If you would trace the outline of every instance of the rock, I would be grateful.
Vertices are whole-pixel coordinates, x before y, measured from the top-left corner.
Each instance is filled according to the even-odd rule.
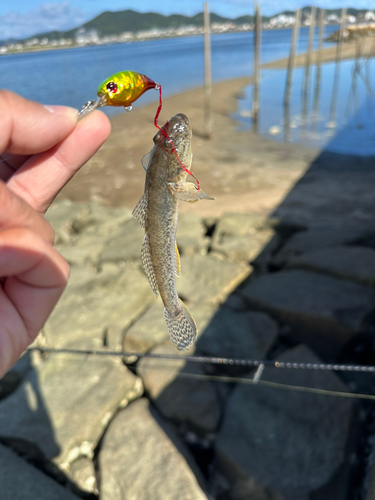
[[[178,222],[176,239],[180,254],[185,256],[195,254],[206,255],[210,239],[205,236],[206,230],[204,223],[199,217],[188,214],[180,214]]]
[[[304,231],[301,231],[293,235],[276,255],[273,260],[276,265],[282,265],[288,260],[296,256],[307,252],[311,252],[325,249],[337,246],[350,244],[359,239],[362,233],[358,230],[341,228],[337,229],[329,228],[317,228]]]
[[[144,236],[144,230],[135,219],[131,219],[119,227],[113,234],[100,256],[100,260],[103,262],[109,261],[110,262],[140,262],[141,254],[141,248]]]
[[[100,496],[101,500],[128,500],[132,499],[141,500],[208,500],[191,468],[192,459],[177,435],[161,421],[146,399],[140,399],[124,410],[118,413],[109,426],[104,438],[99,458],[101,482],[101,489]]]
[[[274,125],[270,127],[268,133],[271,135],[277,135],[281,133],[281,127],[277,125]]]
[[[373,185],[375,177],[372,163],[372,159],[342,153],[339,158],[335,152],[323,151],[312,161],[308,161],[309,167],[299,179],[273,213],[277,217],[284,221],[307,226],[325,226],[364,229],[373,227],[373,208],[375,204],[375,195],[368,187]]]
[[[289,260],[288,267],[294,267],[323,272],[335,276],[352,280],[368,285],[375,285],[375,250],[367,247],[355,246],[343,247],[345,246],[339,246],[318,251],[304,253],[303,255],[295,257]]]
[[[103,345],[111,351],[123,351],[123,333],[121,328],[109,326],[104,329],[103,334]]]
[[[124,351],[131,352],[147,352],[156,346],[164,343],[169,340],[169,335],[164,316],[162,302],[159,300],[147,310],[145,314],[128,329],[125,334],[124,346]],[[194,318],[198,328],[198,336],[202,334],[217,310],[217,307],[209,304],[194,304],[189,305],[189,310]]]
[[[329,351],[334,348],[337,353],[337,345],[343,344],[357,332],[365,315],[372,309],[375,297],[374,291],[367,287],[322,275],[296,270],[291,270],[261,276],[246,284],[240,292],[249,302],[252,306],[268,312],[282,321],[293,327],[295,333],[301,339],[308,342],[320,352]]]
[[[250,234],[254,234],[258,231],[266,227],[269,227],[270,222],[266,221],[265,217],[257,214],[233,213],[225,213],[219,221],[216,226],[213,239],[215,244],[217,242],[223,237],[228,236],[245,236]]]
[[[250,262],[257,258],[262,251],[262,254],[268,245],[267,253],[275,249],[276,240],[274,240],[275,232],[270,226],[271,222],[266,222],[264,217],[252,214],[226,213],[218,223],[213,238],[212,247],[212,251],[223,255],[231,261],[243,261]]]
[[[70,275],[67,288],[65,292],[64,291],[65,295],[69,294],[72,288],[86,284],[97,278],[98,274],[97,270],[92,266],[79,266],[77,267],[75,266],[70,269]],[[121,270],[117,267],[115,272],[112,274],[118,274]]]
[[[374,438],[373,434],[368,441],[371,448],[371,451],[369,456],[367,465],[366,469],[365,488],[364,486],[365,491],[364,500],[374,500],[375,496],[375,469]]]
[[[234,310],[235,311],[239,311],[241,312],[250,310],[247,302],[245,298],[235,291],[230,295],[228,297],[224,304],[225,306],[230,308]]]
[[[94,464],[89,458],[85,457],[80,457],[72,463],[69,469],[69,476],[78,487],[79,488],[84,491],[90,493],[98,494],[96,475]]]
[[[234,263],[225,261],[221,261],[209,255],[205,256],[194,255],[181,258],[182,277],[177,282],[177,290],[183,299],[190,302],[198,302],[221,303],[250,273],[252,268],[242,263]]]
[[[0,380],[0,400],[2,399],[14,391],[21,382],[32,365],[32,356],[30,352],[26,352],[17,362]]]
[[[155,299],[151,289],[143,272],[135,268],[127,268],[120,270],[116,267],[110,271],[100,273],[87,281],[77,278],[76,282],[68,286],[54,311],[44,327],[45,333],[49,344],[55,347],[80,346],[85,348],[96,349],[103,347],[103,333],[106,328],[110,327],[124,331]],[[84,273],[86,277],[91,275]]]
[[[38,367],[30,371],[24,382],[13,393],[0,403],[0,436],[22,439],[38,445],[48,459],[52,459],[63,466],[73,461],[82,453],[89,456],[93,451],[109,421],[118,408],[126,405],[128,401],[140,396],[142,392],[142,382],[135,376],[117,359],[98,357],[81,358],[77,357],[52,355]]]
[[[125,334],[124,345],[124,351],[129,352],[147,352],[157,345],[164,343],[169,339],[169,335],[164,316],[163,310],[164,308],[162,303],[159,299],[147,310],[145,314],[128,329]]]
[[[64,244],[69,243],[73,235],[72,225],[75,218],[79,217],[80,214],[87,213],[89,209],[89,204],[85,203],[74,203],[69,200],[63,200],[59,201],[55,201],[49,208],[45,216],[45,217],[55,230],[55,244]]]
[[[230,260],[235,262],[239,262],[243,261],[248,262],[252,262],[264,252],[266,246],[268,253],[276,248],[276,241],[272,241],[275,235],[274,231],[270,229],[265,229],[252,235],[233,237],[223,237],[221,241],[212,245],[212,251],[223,255]]]
[[[77,497],[44,474],[39,471],[20,458],[14,453],[4,446],[0,444],[0,473],[1,495],[1,500],[23,500],[27,499],[50,500],[79,500]]]
[[[142,358],[137,367],[137,373],[142,379],[146,392],[160,413],[166,418],[178,423],[188,424],[197,430],[206,433],[215,431],[218,426],[220,415],[219,402],[212,382],[199,379],[184,378],[178,374],[192,374],[198,377],[205,375],[202,366],[197,363],[186,363],[182,354],[181,359],[168,361],[154,358]],[[152,354],[176,354],[176,350],[171,342],[157,347],[152,350]]]
[[[84,241],[80,241],[78,246],[77,242],[73,245],[56,245],[56,249],[58,250],[71,266],[95,265],[97,263],[99,256],[102,252],[104,248],[104,244],[100,237],[90,238],[85,237]]]
[[[353,406],[352,400],[341,398],[333,398],[317,394],[278,390],[274,388],[239,384],[234,390],[228,402],[223,423],[217,439],[216,448],[217,466],[232,485],[254,481],[258,484],[276,491],[286,500],[308,500],[310,492],[319,488],[330,480],[344,459]],[[334,373],[325,371],[306,370],[266,369],[261,379],[272,382],[325,389],[336,391],[346,391],[346,387]],[[319,363],[321,361],[306,347],[301,345],[281,355],[278,359],[285,362]],[[245,495],[235,497],[239,500],[250,498]]]
[[[94,203],[90,203],[89,208],[86,212],[82,212],[75,217],[72,226],[73,229],[76,234],[95,235],[106,238],[112,235],[114,230],[132,218],[130,210],[124,207],[117,208],[111,207],[104,207]]]
[[[214,498],[236,500],[285,500],[285,498],[279,493],[268,487],[263,487],[256,482],[254,478],[247,476],[244,472],[243,477],[239,473],[235,484],[231,484],[226,477],[222,475],[219,471],[215,470],[211,478],[210,487],[210,492]]]
[[[200,352],[207,356],[235,358],[264,359],[264,358],[277,337],[278,331],[276,323],[267,315],[259,312],[243,311],[234,311],[227,307],[221,307],[212,319],[199,339],[197,346]]]

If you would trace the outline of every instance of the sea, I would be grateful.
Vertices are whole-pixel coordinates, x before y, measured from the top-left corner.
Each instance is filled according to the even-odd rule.
[[[164,97],[179,93],[185,90],[202,86],[204,79],[203,36],[157,39],[126,43],[4,55],[0,56],[0,88],[5,88],[42,103],[67,105],[80,109],[88,100],[95,99],[98,85],[110,75],[122,70],[131,70],[143,73],[161,84]],[[314,133],[301,133],[301,84],[304,69],[295,70],[291,101],[291,117],[292,131],[287,139],[293,142],[305,141],[307,146],[324,147],[331,142],[335,132],[352,118],[357,108],[369,108],[369,92],[363,92],[362,78],[358,77],[358,93],[356,104],[348,111],[352,83],[353,61],[341,62],[340,75],[340,93],[335,128],[327,128],[327,111],[332,92],[334,64],[323,64],[318,126],[314,125]],[[216,82],[252,74],[254,36],[252,32],[215,34],[211,35],[212,55],[212,80]],[[259,132],[276,140],[285,140],[283,130],[283,111],[282,104],[286,78],[286,70],[267,70],[261,72],[261,98]],[[291,29],[266,30],[262,33],[261,58],[263,63],[287,57],[290,49]],[[251,128],[251,86],[245,90],[245,98],[238,101],[238,109],[234,115],[241,129]],[[297,53],[305,53],[307,46],[308,28],[301,28]],[[157,92],[149,91],[142,96],[135,106],[142,105],[157,99]],[[103,108],[108,115],[125,112],[116,108]],[[337,30],[338,26],[325,26],[325,37]],[[362,132],[367,126],[367,121],[361,118],[360,125]],[[311,82],[314,82],[315,67],[311,72]],[[324,47],[333,45],[325,40]],[[312,97],[308,103],[310,111]]]

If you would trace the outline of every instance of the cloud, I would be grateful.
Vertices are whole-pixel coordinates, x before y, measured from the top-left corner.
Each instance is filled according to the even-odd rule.
[[[13,11],[8,12],[0,16],[0,39],[5,40],[11,38],[25,38],[35,34],[57,30],[67,30],[76,27],[90,19],[94,15],[86,13],[78,8],[72,7],[69,2],[57,3],[51,3],[41,4],[38,8],[24,13]]]

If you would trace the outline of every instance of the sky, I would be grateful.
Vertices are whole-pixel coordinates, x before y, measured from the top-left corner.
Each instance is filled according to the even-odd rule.
[[[176,0],[126,0],[111,0],[104,8],[102,0],[74,0],[45,2],[38,0],[17,0],[17,2],[0,1],[0,40],[5,40],[9,38],[23,38],[38,33],[56,30],[67,30],[75,27],[91,19],[105,10],[115,11],[128,9],[132,9],[141,12],[157,12],[165,15],[176,14],[193,15],[202,11],[203,0],[186,0],[182,2],[176,2]],[[317,6],[328,8],[352,7],[370,9],[375,9],[375,0],[316,0],[312,3],[307,0],[258,0],[263,15],[272,15],[284,10],[292,10],[313,3]],[[226,17],[234,18],[246,14],[253,14],[253,2],[249,0],[210,0],[210,11]]]

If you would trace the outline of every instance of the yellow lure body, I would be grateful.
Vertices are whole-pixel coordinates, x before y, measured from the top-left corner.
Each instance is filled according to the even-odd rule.
[[[113,106],[120,106],[129,107],[145,92],[150,89],[158,88],[158,84],[145,75],[131,71],[123,71],[114,74],[101,83],[98,89],[98,97],[107,99],[106,105]]]

